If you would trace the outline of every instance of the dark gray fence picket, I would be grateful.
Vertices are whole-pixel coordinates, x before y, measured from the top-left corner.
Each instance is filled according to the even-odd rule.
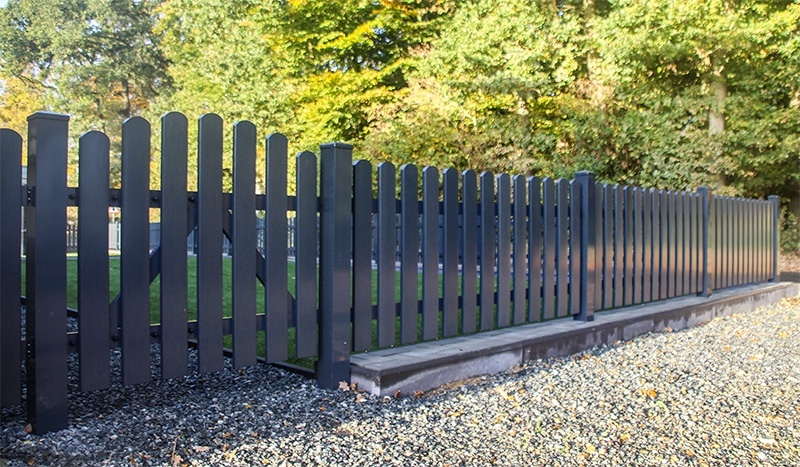
[[[266,138],[266,172],[265,253],[265,319],[266,323],[265,336],[265,358],[267,362],[282,362],[288,358],[288,313],[289,307],[287,245],[287,186],[288,140],[284,135],[275,133]]]
[[[81,136],[79,140],[79,165],[78,226],[78,295],[78,323],[80,335],[78,345],[80,363],[79,374],[81,390],[86,391],[108,388],[111,384],[109,351],[110,343],[109,293],[108,216],[109,192],[108,188],[109,172],[109,138],[100,132],[92,131]],[[181,327],[185,328],[185,318]]]
[[[539,322],[542,318],[542,247],[543,243],[542,226],[541,182],[538,177],[531,177],[527,179],[528,193],[528,216],[529,220],[528,233],[528,322]]]
[[[122,310],[121,317],[122,365],[122,376],[123,384],[128,385],[151,381],[150,363],[150,314],[149,291],[150,287],[149,240],[149,210],[150,202],[149,191],[150,123],[139,117],[133,117],[124,123],[122,129],[122,228],[120,270],[120,289]]]
[[[439,224],[439,179],[438,170],[434,167],[424,167],[422,176],[423,180],[422,245],[422,276],[423,285],[422,324],[423,340],[431,340],[438,337],[439,327],[439,244],[438,240]]]
[[[684,276],[686,271],[684,266],[687,252],[686,249],[685,239],[686,237],[684,203],[683,201],[684,193],[675,192],[676,212],[676,244],[675,242],[676,260],[675,264],[676,272],[676,280],[675,295],[680,296],[684,295]]]
[[[233,364],[236,369],[255,364],[257,355],[257,320],[256,283],[254,279],[257,272],[257,265],[260,255],[257,251],[256,224],[256,196],[255,192],[257,131],[255,126],[251,122],[244,121],[235,123],[233,131],[233,226],[232,238],[234,246],[231,268],[231,294],[233,323],[232,336]]]
[[[662,213],[661,194],[660,190],[653,189],[651,193],[652,203],[652,220],[653,224],[652,231],[652,247],[653,251],[652,256],[652,294],[651,296],[654,301],[660,299],[663,287],[662,270],[662,225],[661,221],[662,217]]]
[[[543,319],[547,320],[556,317],[555,302],[556,247],[557,242],[556,235],[555,192],[555,187],[553,179],[548,177],[542,180],[543,216],[543,235],[544,241],[542,290],[543,300]]]
[[[652,190],[646,188],[642,194],[642,205],[643,209],[642,224],[642,244],[643,252],[642,275],[642,301],[646,303],[651,301],[653,282],[652,276],[653,246],[653,224],[652,213],[653,205]]]
[[[511,180],[509,174],[498,174],[497,181],[497,248],[496,280],[497,284],[497,327],[505,327],[511,325],[511,244],[512,240],[511,223],[512,218],[511,205]]]
[[[745,280],[749,283],[754,282],[753,267],[754,263],[753,248],[753,241],[755,225],[755,220],[753,215],[755,203],[753,200],[747,200],[745,206],[744,223],[746,230],[746,238],[744,246],[745,264]]]
[[[625,238],[624,233],[624,192],[622,186],[616,185],[614,188],[614,222],[613,233],[614,243],[613,247],[614,251],[614,273],[613,288],[614,294],[613,307],[618,307],[623,306],[624,286],[623,288],[624,260],[624,242]]]
[[[744,231],[744,227],[742,223],[742,210],[743,200],[740,198],[736,198],[734,206],[734,227],[733,231],[734,237],[734,262],[735,284],[740,286],[743,282],[742,265],[742,250],[743,242],[742,235]]]
[[[396,173],[394,165],[386,161],[377,166],[378,178],[378,226],[377,293],[378,317],[377,321],[378,331],[378,347],[394,346],[395,342],[396,290],[396,254],[397,250],[396,213],[396,200],[395,196],[396,184]]]
[[[223,366],[223,324],[222,231],[223,227],[222,206],[222,153],[223,139],[222,119],[214,114],[206,114],[199,119],[198,176],[197,284],[198,348],[199,369],[203,373],[220,371]]]
[[[632,191],[634,212],[633,219],[634,223],[633,228],[633,242],[634,246],[633,265],[633,279],[632,283],[633,297],[632,304],[638,304],[642,303],[643,291],[643,284],[642,280],[644,275],[642,274],[644,253],[643,242],[643,213],[644,213],[642,192],[640,188],[634,187]]]
[[[11,129],[0,129],[0,211],[3,217],[0,223],[0,268],[3,272],[0,276],[0,408],[21,404],[22,376],[21,369],[22,353],[20,344],[21,326],[20,300],[21,290],[21,270],[20,247],[21,223],[21,183],[22,137]]]
[[[769,206],[766,204],[761,204],[759,212],[759,254],[760,258],[759,273],[759,279],[763,280],[769,277],[769,237],[767,233],[768,232],[769,212]]]
[[[725,236],[724,243],[725,245],[723,254],[725,271],[724,282],[724,287],[729,287],[733,286],[732,274],[733,264],[731,251],[733,246],[732,242],[733,238],[733,234],[732,229],[733,225],[732,212],[732,201],[730,197],[726,196],[723,201],[724,207],[724,222]]]
[[[34,433],[42,434],[67,427],[67,349],[64,343],[64,333],[67,327],[66,307],[67,303],[66,248],[64,237],[53,232],[64,232],[66,228],[68,122],[69,116],[38,111],[28,119],[28,186],[35,201],[25,209],[26,239],[26,335],[27,349],[26,371],[28,415]],[[132,369],[131,355],[123,356],[123,376]],[[149,345],[145,350],[144,366],[149,380]],[[140,135],[132,131],[129,120],[123,127],[123,132],[135,137]],[[123,154],[132,154],[131,145],[123,146]],[[144,121],[136,120],[134,125]],[[130,341],[135,343],[135,335]]]
[[[527,207],[526,198],[526,178],[521,175],[516,175],[513,179],[513,233],[512,241],[513,273],[513,324],[517,325],[525,323],[527,318],[526,287],[527,278],[526,257],[527,253],[526,240],[527,221],[526,216]]]
[[[614,287],[613,289],[614,266],[614,186],[609,184],[604,184],[602,188],[603,201],[602,218],[602,229],[603,233],[602,250],[602,286],[603,290],[602,295],[602,308],[607,309],[613,307]]]
[[[373,217],[372,200],[372,165],[367,161],[361,160],[354,163],[352,168],[353,176],[353,221],[352,242],[353,258],[352,285],[353,307],[353,350],[360,351],[369,349],[372,345],[372,246],[372,221]]]
[[[667,298],[672,298],[676,296],[677,290],[677,283],[676,279],[677,275],[677,258],[678,254],[677,247],[677,239],[678,231],[677,227],[676,194],[674,191],[667,191],[667,259],[666,265],[667,271]]]
[[[187,279],[188,275],[186,242],[187,204],[188,123],[185,116],[172,112],[162,117],[162,127],[161,148],[162,154],[161,177],[161,210],[160,239],[161,269],[160,294],[161,324],[159,339],[161,351],[161,379],[181,377],[187,373],[188,363],[188,353],[186,344],[187,302]]]
[[[661,270],[660,275],[661,279],[660,292],[660,299],[666,299],[669,295],[670,280],[669,276],[671,260],[669,255],[670,251],[669,243],[670,241],[670,219],[669,215],[670,211],[669,192],[665,190],[659,190],[659,195],[661,212],[660,221],[661,226],[660,241],[660,256]]]
[[[590,182],[588,190],[593,186],[594,190],[594,198],[593,205],[591,199],[587,201],[586,205],[589,210],[586,228],[584,229],[587,233],[590,240],[594,230],[593,254],[594,258],[594,279],[593,284],[594,294],[594,298],[591,309],[591,316],[586,317],[589,321],[594,320],[593,316],[595,311],[602,309],[603,297],[603,258],[602,251],[604,240],[604,235],[602,227],[602,214],[604,207],[604,189],[603,185],[597,182],[594,174],[590,172],[586,172],[585,177]]]
[[[580,220],[581,212],[581,194],[582,188],[578,180],[569,180],[570,211],[569,217],[569,314],[575,316],[580,313],[580,283],[582,259],[581,252],[581,224]]]
[[[568,224],[569,207],[568,198],[569,181],[564,179],[559,179],[556,183],[556,195],[557,199],[556,214],[556,226],[557,230],[556,245],[556,308],[556,317],[566,317],[569,313],[568,303],[569,263]]]
[[[634,268],[634,224],[635,208],[633,204],[633,187],[627,186],[623,186],[624,214],[624,230],[623,234],[624,238],[624,251],[623,256],[624,260],[623,283],[623,305],[629,305],[633,304]]]
[[[318,340],[317,305],[317,254],[318,250],[317,205],[317,157],[311,152],[302,152],[296,156],[296,216],[295,243],[296,247],[295,266],[296,332],[296,357],[301,358],[316,356]],[[367,307],[369,312],[369,301]]]
[[[443,212],[443,253],[442,276],[442,333],[444,337],[455,336],[458,332],[458,278],[459,274],[458,267],[458,200],[458,172],[450,167],[442,172]]]
[[[684,220],[685,233],[684,244],[686,249],[684,265],[685,272],[684,275],[684,294],[691,294],[695,293],[693,283],[695,275],[696,261],[694,251],[695,243],[694,234],[696,226],[694,217],[695,213],[693,204],[695,196],[691,193],[684,193],[684,208],[685,222]]]
[[[400,216],[401,228],[400,251],[401,256],[400,265],[400,298],[401,308],[400,325],[401,331],[400,342],[405,344],[417,341],[418,293],[418,268],[420,236],[419,222],[418,183],[418,171],[415,165],[407,164],[402,166],[400,171],[401,195],[401,212]]]
[[[462,174],[462,187],[463,219],[461,233],[463,246],[461,279],[462,277],[462,329],[464,333],[474,333],[477,329],[477,297],[478,277],[477,273],[478,263],[478,222],[477,173],[472,170],[464,170]]]
[[[480,227],[480,308],[480,331],[492,329],[495,322],[494,318],[495,302],[494,297],[495,281],[494,277],[497,234],[496,233],[494,175],[490,172],[481,172],[480,177],[480,214],[481,218]]]

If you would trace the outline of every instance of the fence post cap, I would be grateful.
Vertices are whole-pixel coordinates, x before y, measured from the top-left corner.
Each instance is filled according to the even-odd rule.
[[[43,111],[39,111],[30,115],[27,119],[28,122],[34,119],[46,119],[60,121],[70,121],[70,116],[66,114],[62,114],[58,113]]]
[[[577,177],[582,176],[592,176],[592,178],[595,174],[594,172],[590,171],[579,171],[575,173],[576,178]]]
[[[333,148],[338,149],[347,149],[351,150],[353,149],[353,145],[343,142],[331,142],[320,145],[320,148],[325,149]]]

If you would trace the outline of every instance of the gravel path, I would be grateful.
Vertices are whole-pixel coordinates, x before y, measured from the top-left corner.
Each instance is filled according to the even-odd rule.
[[[163,382],[71,397],[71,428],[42,438],[25,434],[23,408],[3,409],[0,427],[0,456],[10,465],[477,465],[670,465],[739,465],[800,466],[800,300],[793,299],[746,314],[716,320],[695,329],[651,335],[563,359],[538,362],[509,373],[471,380],[416,397],[380,398],[350,390],[324,391],[298,376],[261,365],[242,372],[230,370],[212,376],[191,376],[179,382]]]

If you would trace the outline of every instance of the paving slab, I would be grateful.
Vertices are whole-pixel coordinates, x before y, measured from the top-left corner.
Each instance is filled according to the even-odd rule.
[[[746,312],[782,299],[800,295],[800,283],[781,282],[745,286],[717,291],[710,297],[687,296],[663,301],[598,312],[593,322],[582,322],[566,318],[490,331],[476,334],[351,355],[351,383],[357,383],[359,388],[375,395],[411,394],[436,388],[442,385],[477,376],[502,372],[533,360],[567,356],[596,346],[629,340],[648,333],[683,329],[699,325],[717,317]]]

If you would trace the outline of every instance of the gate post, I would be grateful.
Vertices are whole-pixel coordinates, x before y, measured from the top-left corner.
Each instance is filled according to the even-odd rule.
[[[699,187],[697,191],[700,197],[702,208],[702,228],[701,235],[702,251],[701,266],[702,282],[701,289],[698,295],[704,297],[710,297],[712,292],[713,277],[712,262],[710,256],[711,250],[715,248],[714,241],[714,237],[711,233],[712,224],[713,220],[711,210],[711,206],[712,198],[710,189],[707,187]]]
[[[319,357],[317,369],[317,385],[323,388],[335,389],[342,380],[349,383],[350,377],[351,320],[350,315],[350,276],[352,213],[352,145],[336,142],[321,146],[320,212],[320,278]]]
[[[573,319],[586,322],[593,321],[596,307],[595,299],[596,277],[596,224],[597,217],[596,202],[595,173],[582,171],[576,173],[575,178],[580,184],[581,196],[580,216],[581,220],[581,254],[580,277],[580,306],[579,313]]]
[[[772,249],[771,253],[772,257],[771,277],[768,282],[775,282],[779,280],[779,251],[780,214],[780,198],[775,195],[770,195],[767,200],[773,205],[772,220]]]
[[[67,323],[66,308],[66,225],[68,126],[69,116],[45,112],[38,112],[28,117],[28,182],[30,202],[25,211],[26,225],[26,280],[27,286],[26,325],[26,346],[27,417],[37,435],[66,428],[68,424],[67,385],[68,374],[66,336]]]

